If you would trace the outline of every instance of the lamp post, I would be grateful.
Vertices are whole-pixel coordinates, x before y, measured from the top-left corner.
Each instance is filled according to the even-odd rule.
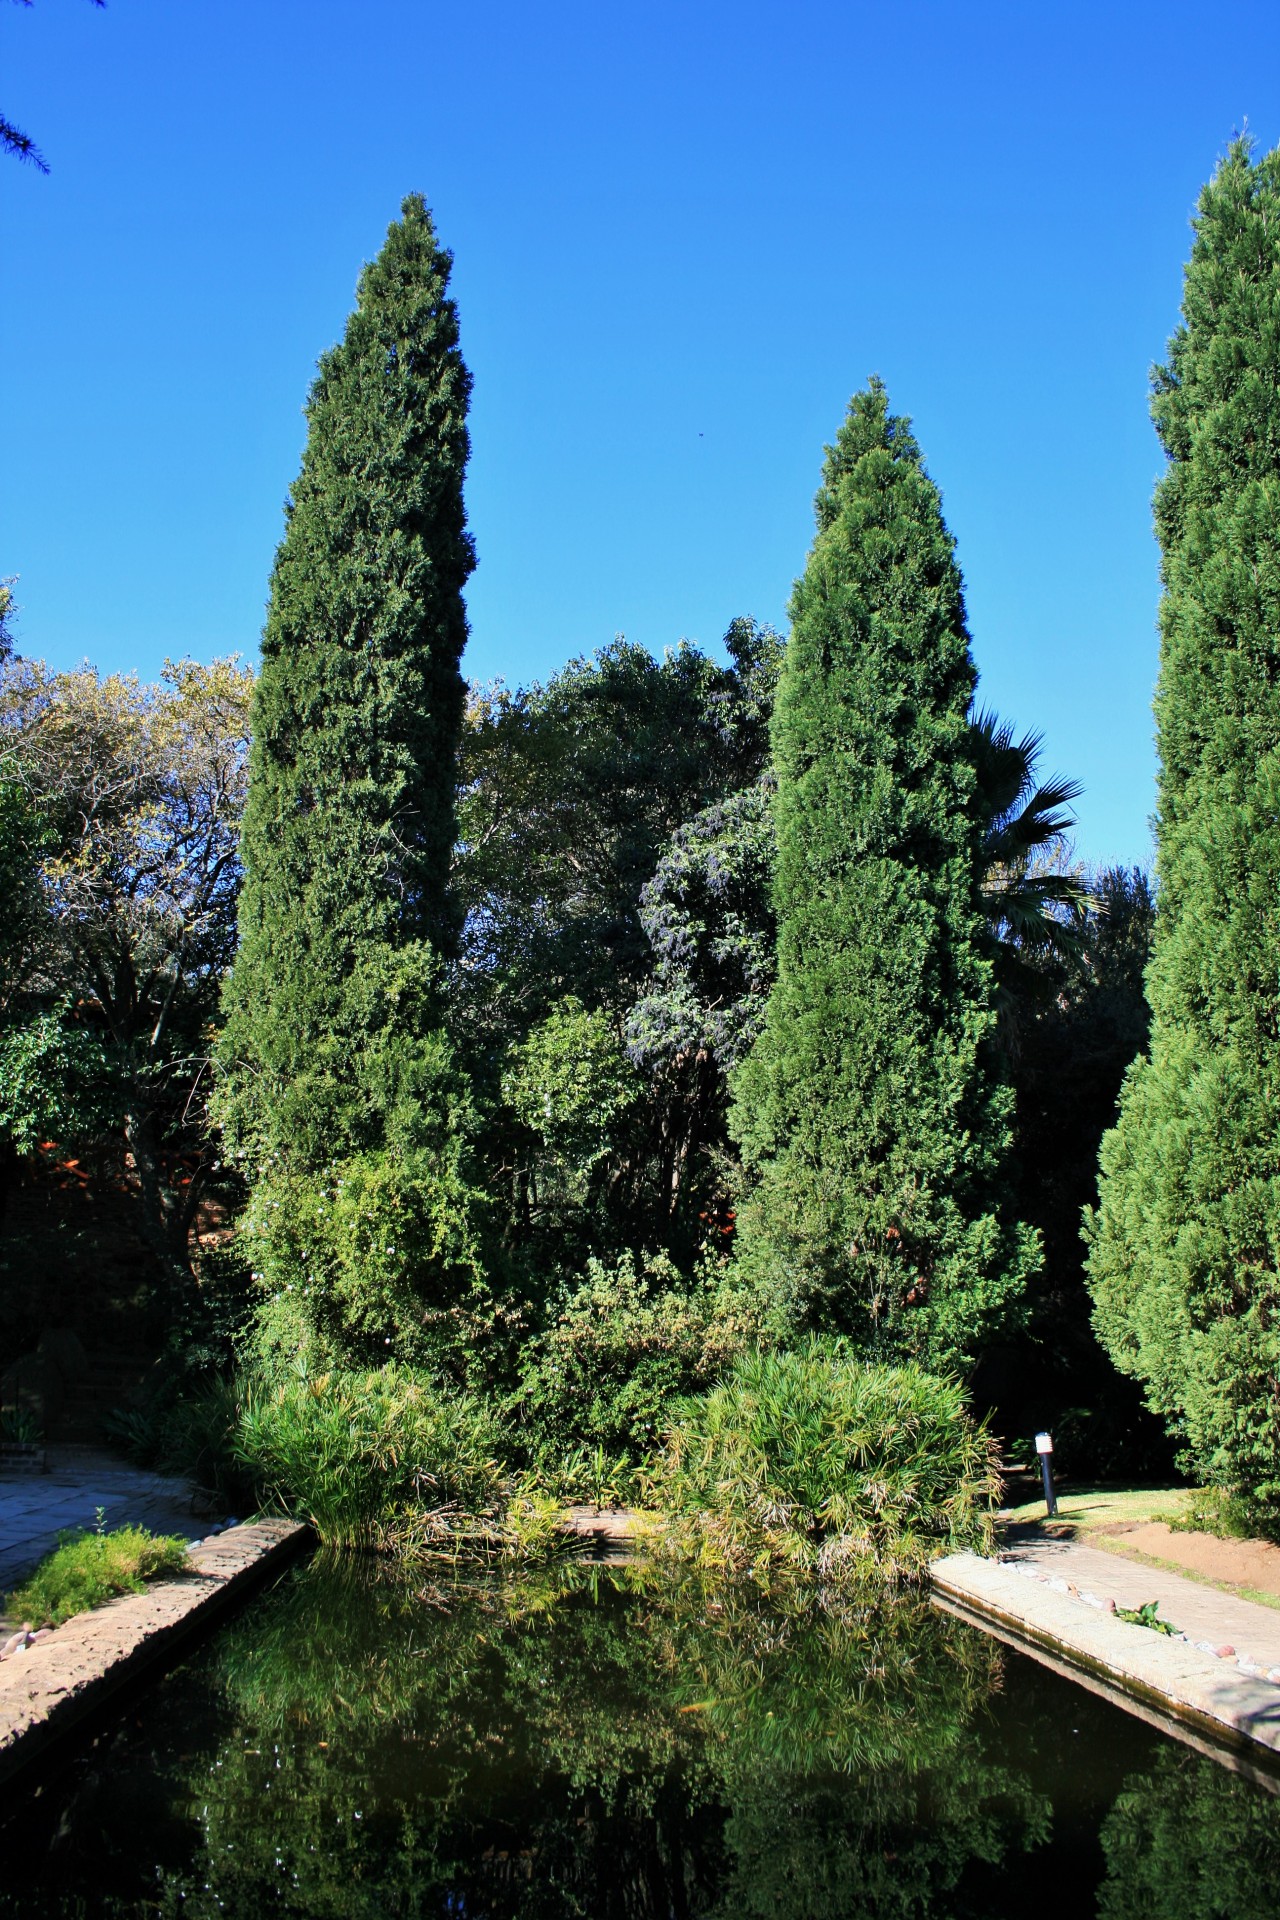
[[[1036,1434],[1035,1441],[1036,1451],[1039,1456],[1048,1517],[1055,1517],[1057,1513],[1057,1504],[1051,1464],[1053,1445],[1051,1435],[1046,1432]]]

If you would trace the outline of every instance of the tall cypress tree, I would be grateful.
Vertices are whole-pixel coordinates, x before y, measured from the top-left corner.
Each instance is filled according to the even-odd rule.
[[[361,282],[343,341],[322,357],[307,408],[308,440],[275,564],[255,700],[238,951],[226,998],[222,1114],[229,1141],[257,1188],[253,1215],[268,1281],[305,1302],[306,1316],[345,1350],[417,1350],[421,1328],[474,1266],[462,1165],[466,1096],[441,1030],[440,961],[457,936],[447,890],[464,688],[458,665],[468,630],[461,591],[475,563],[463,505],[470,377],[459,351],[457,311],[447,292],[451,264],[421,197],[411,195]]]
[[[980,918],[980,836],[968,718],[975,680],[954,546],[908,421],[890,414],[884,387],[876,380],[854,399],[827,460],[816,504],[817,537],[791,603],[792,628],[775,705],[778,973],[762,1033],[734,1079],[734,1129],[755,1186],[740,1214],[739,1258],[746,1273],[792,1322],[847,1331],[873,1350],[914,1352],[938,1364],[964,1364],[1014,1303],[1036,1256],[1035,1237],[1005,1218],[1002,1168],[1009,1145],[1010,1097],[991,1071],[992,985]]]
[[[1157,828],[1159,908],[1147,988],[1153,1015],[1149,1053],[1126,1080],[1117,1128],[1104,1139],[1099,1211],[1089,1230],[1095,1324],[1117,1364],[1143,1381],[1149,1403],[1183,1440],[1194,1469],[1280,1511],[1280,677],[1280,152],[1253,164],[1247,142],[1235,142],[1200,199],[1179,327],[1153,380],[1153,415],[1169,464],[1156,492],[1155,519],[1162,553],[1161,658],[1155,707],[1160,765]]]

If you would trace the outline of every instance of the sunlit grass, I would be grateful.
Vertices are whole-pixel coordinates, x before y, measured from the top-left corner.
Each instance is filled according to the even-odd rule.
[[[1195,1497],[1195,1490],[1187,1488],[1136,1489],[1088,1487],[1058,1492],[1056,1521],[1048,1522],[1043,1494],[1005,1509],[1004,1520],[1013,1525],[1045,1523],[1061,1534],[1082,1537],[1098,1529],[1121,1524],[1137,1524],[1162,1521],[1174,1526],[1182,1519]]]
[[[15,1622],[35,1627],[58,1625],[119,1595],[142,1592],[148,1580],[188,1571],[187,1542],[177,1537],[152,1535],[144,1528],[133,1526],[106,1532],[85,1532],[66,1538],[7,1599],[4,1613]]]

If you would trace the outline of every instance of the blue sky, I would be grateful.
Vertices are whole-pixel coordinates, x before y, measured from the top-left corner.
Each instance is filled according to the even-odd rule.
[[[1148,858],[1157,566],[1148,502],[1162,460],[1146,414],[1147,373],[1175,322],[1194,197],[1232,132],[1247,124],[1265,147],[1280,137],[1280,9],[1262,4],[1187,5],[866,4],[435,4],[435,0],[108,0],[0,5],[0,109],[39,141],[53,172],[0,165],[4,457],[0,494],[0,575],[17,574],[23,652],[155,675],[165,654],[254,653],[283,502],[302,451],[302,404],[316,357],[341,331],[357,277],[408,190],[423,190],[456,257],[454,286],[475,387],[468,506],[481,560],[470,590],[470,674],[528,681],[621,632],[657,650],[685,636],[712,647],[738,612],[784,624],[790,584],[804,563],[821,455],[853,390],[877,371],[918,432],[959,546],[984,700],[1046,738],[1045,767],[1083,779],[1079,850],[1094,861]]]

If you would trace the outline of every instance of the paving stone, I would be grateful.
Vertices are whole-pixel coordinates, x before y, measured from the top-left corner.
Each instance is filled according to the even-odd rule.
[[[237,1527],[191,1555],[190,1572],[176,1579],[153,1583],[142,1593],[124,1596],[31,1638],[32,1645],[12,1651],[0,1666],[0,1786],[76,1729],[88,1713],[98,1711],[127,1680],[168,1657],[201,1619],[230,1601],[251,1582],[302,1549],[309,1537],[305,1528],[286,1520],[266,1520]]]
[[[1085,1672],[1104,1676],[1136,1702],[1156,1701],[1173,1717],[1280,1752],[1280,1612],[1191,1580],[1072,1542],[1030,1542],[998,1561],[969,1554],[948,1555],[930,1568],[936,1593],[991,1621],[994,1630],[1010,1629],[1032,1651],[1062,1655]],[[1132,1610],[1155,1600],[1159,1614],[1182,1630],[1169,1636],[1117,1617],[1116,1607]],[[1090,1595],[1105,1600],[1101,1611],[1069,1588],[1087,1580]]]
[[[15,1586],[38,1561],[57,1546],[60,1534],[95,1526],[100,1507],[106,1529],[133,1524],[195,1540],[208,1530],[208,1522],[195,1519],[191,1512],[191,1487],[185,1480],[133,1468],[112,1454],[88,1447],[50,1447],[47,1474],[0,1476],[0,1595]]]

